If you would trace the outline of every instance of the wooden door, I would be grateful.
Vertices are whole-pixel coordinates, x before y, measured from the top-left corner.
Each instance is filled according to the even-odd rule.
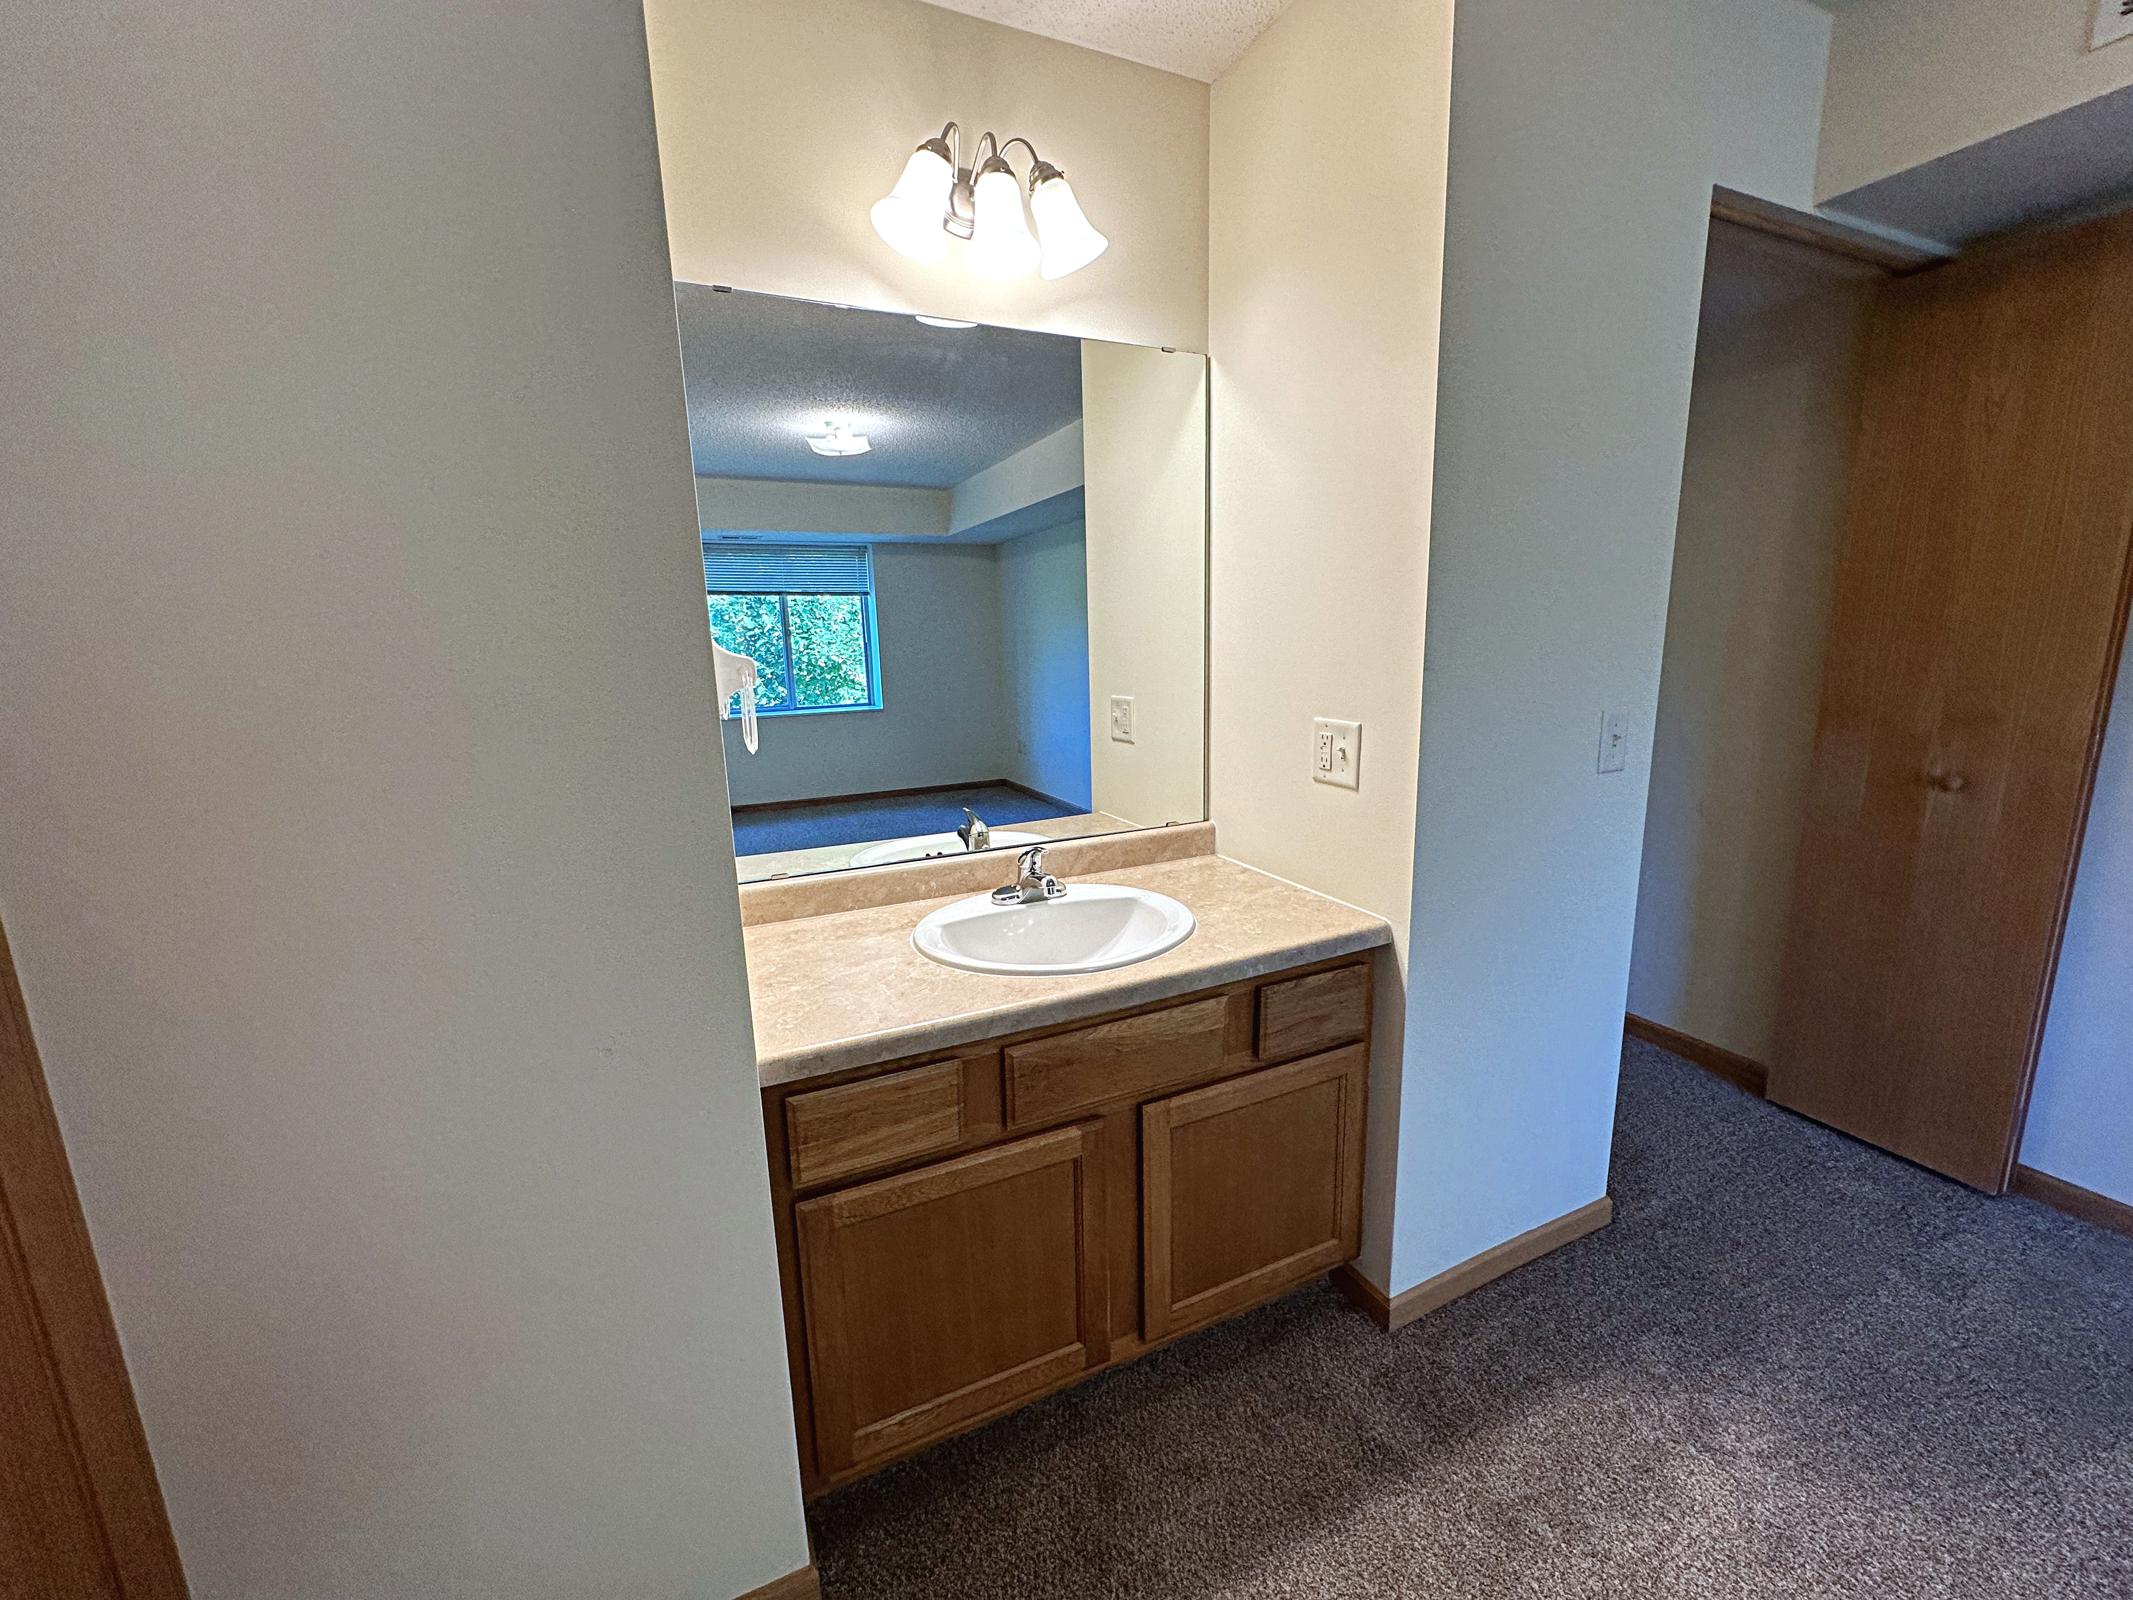
[[[185,1585],[41,1069],[4,930],[0,930],[0,1594],[16,1600],[182,1600]]]
[[[795,1216],[816,1443],[823,1474],[829,1480],[957,1431],[1104,1363],[1109,1353],[1107,1273],[1097,1124],[1085,1122],[799,1203]]]
[[[1771,1099],[1989,1192],[2004,1189],[2023,1121],[2124,624],[2133,463],[2124,433],[2133,391],[2133,218],[2121,217],[1984,253],[1886,286],[1869,336],[1862,407],[1837,579],[1769,1092]]]
[[[1356,1045],[1148,1104],[1142,1108],[1143,1216],[1143,1334],[1152,1341],[1214,1320],[1351,1260],[1359,1248],[1360,1187],[1367,1051]]]

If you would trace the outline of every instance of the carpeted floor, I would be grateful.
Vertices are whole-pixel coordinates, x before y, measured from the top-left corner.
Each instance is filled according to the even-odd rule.
[[[1076,809],[1009,784],[982,784],[908,795],[861,796],[833,804],[811,803],[742,812],[734,817],[736,855],[752,855],[952,831],[963,822],[962,807],[969,806],[991,827],[1076,815]]]
[[[1990,1200],[1751,1099],[1645,1044],[1627,1046],[1612,1181],[1614,1225],[1388,1337],[1318,1288],[1153,1355],[827,1498],[813,1516],[826,1600],[1130,1600],[1176,1597],[1979,1597],[2133,1596],[2133,1244],[2022,1199]]]

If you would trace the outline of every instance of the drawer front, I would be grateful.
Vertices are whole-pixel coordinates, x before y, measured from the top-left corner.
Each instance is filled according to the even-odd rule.
[[[794,1188],[807,1188],[898,1162],[952,1149],[964,1135],[963,1062],[946,1060],[843,1086],[793,1095],[785,1103],[787,1142],[791,1177]]]
[[[1005,1051],[1005,1109],[1008,1126],[1024,1126],[1065,1116],[1104,1103],[1142,1095],[1217,1074],[1223,1067],[1226,1001],[1218,996],[1012,1046]]]
[[[1275,1060],[1319,1051],[1363,1038],[1369,1021],[1370,985],[1368,967],[1357,964],[1265,985],[1258,994],[1257,1056],[1262,1060]]]

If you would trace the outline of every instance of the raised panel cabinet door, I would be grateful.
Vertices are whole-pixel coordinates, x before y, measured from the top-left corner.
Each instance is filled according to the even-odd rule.
[[[2133,218],[2121,217],[1992,249],[1884,287],[1864,357],[1862,403],[1838,564],[1768,1095],[1772,1100],[1991,1193],[2005,1187],[2025,1113],[2122,636],[2133,503],[2133,455],[2124,438],[2133,380]]]
[[[1098,1124],[1071,1126],[799,1203],[795,1218],[816,1438],[821,1467],[829,1478],[908,1451],[1058,1385],[1109,1358],[1108,1305]]]
[[[1357,1045],[1151,1103],[1142,1108],[1143,1218],[1143,1333],[1152,1341],[1214,1320],[1351,1260],[1358,1249],[1367,1052]]]

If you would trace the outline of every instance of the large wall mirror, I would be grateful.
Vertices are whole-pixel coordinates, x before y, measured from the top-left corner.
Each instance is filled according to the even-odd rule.
[[[1194,355],[679,284],[677,290],[710,628],[718,664],[735,844],[743,881],[885,864],[1205,818],[1207,364]]]

